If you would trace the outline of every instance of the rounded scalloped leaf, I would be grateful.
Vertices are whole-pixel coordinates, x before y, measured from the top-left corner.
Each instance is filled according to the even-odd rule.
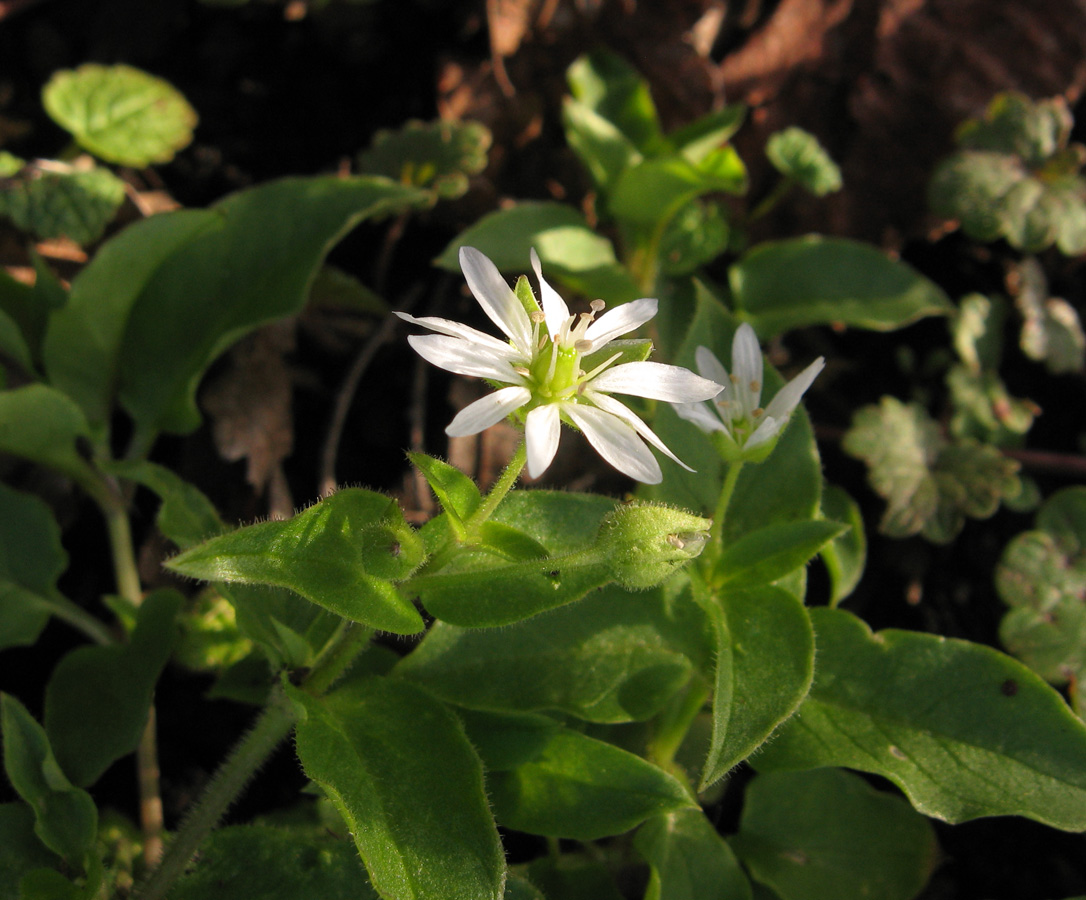
[[[770,161],[778,171],[799,183],[817,197],[840,190],[842,186],[842,176],[839,168],[822,146],[815,136],[797,127],[791,127],[770,136],[765,151]]]
[[[109,66],[87,64],[75,69],[56,72],[43,89],[42,100],[47,113],[62,127],[71,133],[80,146],[109,162],[136,167],[169,162],[177,151],[190,144],[198,116],[183,95],[167,82],[135,68],[123,65]]]

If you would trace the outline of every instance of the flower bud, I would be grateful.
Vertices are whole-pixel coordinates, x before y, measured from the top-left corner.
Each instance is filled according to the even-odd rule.
[[[632,589],[646,589],[658,584],[688,561],[700,554],[709,536],[710,520],[665,506],[645,503],[630,503],[618,507],[605,518],[600,527],[595,548],[600,551],[615,581],[624,587]]]

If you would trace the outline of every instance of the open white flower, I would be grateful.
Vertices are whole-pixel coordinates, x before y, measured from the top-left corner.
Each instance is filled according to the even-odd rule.
[[[693,423],[708,434],[720,433],[722,454],[729,459],[751,459],[764,458],[802,397],[825,365],[824,357],[820,357],[784,386],[763,410],[760,403],[763,380],[763,358],[754,329],[744,322],[734,334],[732,353],[732,370],[730,374],[708,348],[699,345],[695,357],[698,370],[704,377],[730,386],[728,392],[710,403],[677,403],[673,405],[679,416]]]
[[[615,308],[597,317],[605,305],[598,299],[591,304],[591,312],[572,316],[562,298],[543,278],[537,253],[533,250],[530,259],[539,283],[542,307],[532,298],[521,301],[486,255],[471,247],[460,247],[459,258],[467,283],[483,310],[508,339],[503,341],[469,326],[439,317],[415,317],[398,311],[398,317],[438,333],[407,338],[411,346],[430,363],[457,374],[481,377],[496,385],[506,385],[461,410],[445,430],[451,436],[474,435],[514,413],[524,421],[528,474],[536,478],[548,468],[556,453],[563,421],[580,430],[605,461],[636,480],[652,484],[662,481],[660,466],[645,442],[688,469],[637,415],[609,394],[618,393],[676,403],[692,403],[713,398],[723,387],[684,368],[638,360],[613,364],[631,350],[630,344],[615,339],[634,330],[656,315],[658,300],[640,299]]]

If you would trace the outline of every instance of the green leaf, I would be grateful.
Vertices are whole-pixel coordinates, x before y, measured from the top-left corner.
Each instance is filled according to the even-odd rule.
[[[982,118],[967,120],[958,127],[955,137],[962,148],[1017,155],[1029,165],[1040,165],[1067,145],[1073,123],[1066,101],[1061,97],[1035,102],[1022,93],[1007,92],[996,95],[989,104]]]
[[[0,195],[0,215],[9,217],[17,227],[42,239],[66,237],[79,244],[91,244],[99,239],[125,199],[125,183],[108,170],[100,167],[78,168],[57,163],[47,169],[37,162],[26,165],[16,176],[6,180]]]
[[[113,762],[135,750],[143,733],[158,678],[168,659],[177,636],[176,619],[185,599],[175,590],[163,589],[147,595],[140,607],[135,629],[128,644],[113,646],[84,646],[69,652],[56,666],[45,690],[44,726],[57,761],[74,784],[85,788],[95,783]]]
[[[734,854],[700,809],[682,809],[649,819],[639,830],[634,841],[634,847],[650,865],[650,876],[643,900],[706,900],[710,898],[726,898],[730,900],[752,900],[750,884]]]
[[[444,700],[474,708],[501,711],[557,710],[593,722],[622,722],[647,719],[656,714],[690,676],[693,666],[708,668],[711,655],[707,618],[688,593],[661,588],[634,593],[612,586],[589,595],[574,606],[554,610],[501,629],[474,630],[437,622],[420,645],[398,665],[396,672]]]
[[[30,286],[14,279],[4,270],[0,268],[0,309],[17,328],[23,345],[27,348],[33,367],[27,370],[31,374],[40,362],[42,340],[46,325],[52,313],[67,302],[68,292],[37,253],[32,253],[32,259],[36,275],[34,284]],[[7,352],[12,352],[12,348],[7,348]]]
[[[848,239],[808,236],[780,241],[762,242],[731,267],[729,277],[735,306],[762,337],[813,324],[840,324],[882,331],[897,329],[926,316],[951,314],[953,307],[943,290],[901,261],[892,259],[873,246]]]
[[[996,572],[996,586],[1001,598],[1011,607],[1000,625],[1000,637],[1006,648],[1044,678],[1055,684],[1073,684],[1072,698],[1080,714],[1084,711],[1082,694],[1076,687],[1086,681],[1086,506],[1086,487],[1071,487],[1059,491],[1046,501],[1038,514],[1035,529],[1018,535],[1005,549]]]
[[[536,757],[511,770],[491,773],[488,779],[489,792],[497,820],[504,826],[529,833],[587,841],[624,833],[655,814],[694,805],[694,801],[678,780],[647,761],[615,746],[566,729],[560,729],[553,734]]]
[[[641,154],[651,155],[661,150],[665,145],[657,113],[647,83],[634,68],[616,54],[602,50],[578,57],[567,70],[566,76],[574,98],[586,107],[614,125]]]
[[[747,108],[741,104],[733,104],[711,112],[668,134],[668,142],[680,153],[696,165],[700,163],[714,151],[719,149],[740,129],[746,116]]]
[[[378,895],[369,884],[355,848],[350,841],[328,837],[312,837],[289,830],[257,825],[228,826],[212,832],[201,845],[198,864],[183,876],[170,891],[171,900],[253,900],[297,900],[301,897],[318,897],[322,900],[377,900]]]
[[[556,720],[546,715],[516,711],[501,713],[459,708],[457,713],[464,727],[469,741],[479,754],[488,773],[508,771],[537,758],[563,726]]]
[[[318,654],[336,632],[342,621],[339,616],[307,600],[291,590],[260,584],[233,583],[229,585],[217,585],[218,589],[234,607],[238,629],[243,635],[261,646],[274,668],[300,669],[311,666]]]
[[[770,135],[766,145],[766,155],[777,170],[787,177],[794,180],[815,196],[821,197],[840,190],[843,182],[840,170],[815,136],[797,127],[791,127]]]
[[[1061,697],[1027,668],[989,647],[931,635],[890,629],[873,635],[863,622],[843,610],[811,609],[819,660],[814,684],[801,709],[754,760],[759,770],[772,771],[838,765],[881,774],[902,788],[918,812],[953,823],[983,816],[1021,815],[1070,832],[1086,829],[1086,725],[1069,710]]]
[[[531,884],[537,886],[546,900],[625,900],[624,894],[619,891],[611,872],[605,863],[584,853],[565,852],[556,857],[547,856],[536,859],[527,866],[527,874]]]
[[[569,205],[547,202],[523,202],[485,216],[457,237],[435,261],[436,265],[450,271],[459,271],[458,253],[461,246],[472,246],[484,253],[504,272],[518,274],[528,270],[530,249],[534,248],[539,255],[545,276],[591,298],[604,298],[609,305],[636,299],[641,295],[628,272],[618,263],[611,242],[590,229],[579,211]]]
[[[697,166],[681,155],[646,160],[624,171],[617,181],[608,204],[611,214],[621,222],[650,227],[656,227],[671,220],[684,205],[703,194],[721,192],[736,194],[745,191],[747,180],[746,169],[732,148],[728,147],[714,152]]]
[[[871,487],[889,502],[879,529],[890,536],[899,537],[920,533],[935,543],[947,543],[960,531],[966,517],[984,518],[994,514],[1003,496],[1012,496],[1018,492],[1017,463],[1003,456],[997,448],[965,439],[951,444],[940,433],[937,425],[919,404],[904,404],[887,395],[878,406],[862,407],[854,416],[853,425],[841,444],[846,452],[867,462]]]
[[[419,452],[412,452],[407,455],[413,465],[423,474],[445,512],[449,515],[449,520],[458,539],[463,540],[466,536],[465,522],[482,502],[480,491],[472,479],[466,476],[452,465]]]
[[[13,802],[0,804],[0,900],[20,900],[18,887],[21,877],[34,869],[60,865],[60,860],[47,850],[34,834],[34,814],[28,806],[22,803]]]
[[[216,537],[181,553],[167,563],[167,567],[181,574],[205,580],[282,586],[341,616],[381,630],[404,635],[422,631],[423,619],[410,603],[402,597],[392,582],[406,578],[422,560],[422,543],[416,532],[405,522],[399,506],[388,496],[361,489],[342,490],[289,520],[262,522]]]
[[[44,844],[78,870],[82,870],[85,857],[94,844],[97,830],[97,809],[89,794],[73,786],[65,776],[52,752],[45,731],[18,700],[7,694],[0,694],[0,731],[3,737],[3,754],[5,770],[12,787],[33,810],[35,820],[34,831]]]
[[[208,538],[222,533],[226,529],[212,503],[201,491],[169,469],[146,460],[126,460],[111,462],[103,466],[109,473],[137,483],[158,495],[162,502],[156,517],[156,523],[163,535],[182,549],[187,549]]]
[[[57,594],[56,582],[67,566],[67,556],[61,544],[60,530],[50,508],[38,498],[0,484],[0,648],[33,644],[48,620]]]
[[[834,485],[826,484],[823,489],[821,501],[822,514],[828,519],[849,524],[850,528],[821,549],[820,553],[831,580],[830,605],[834,606],[853,592],[863,574],[866,558],[866,538],[863,519],[859,506],[844,490]]]
[[[33,384],[0,393],[0,452],[8,453],[57,470],[84,482],[98,479],[78,449],[79,440],[89,436],[89,427],[79,408],[63,393],[45,385]]]
[[[1028,258],[1019,263],[1017,272],[1019,284],[1016,299],[1016,305],[1023,318],[1020,345],[1024,353],[1032,359],[1044,362],[1048,370],[1054,374],[1081,371],[1086,363],[1086,335],[1077,312],[1066,300],[1049,296],[1047,280],[1039,263],[1034,258]]]
[[[502,897],[506,864],[484,790],[482,767],[456,719],[445,707],[413,686],[381,677],[354,682],[321,699],[294,690],[291,695],[304,706],[307,717],[296,726],[296,748],[306,774],[322,786],[342,814],[378,893],[389,900],[479,900]]]
[[[671,277],[689,274],[699,267],[720,255],[727,247],[731,232],[726,213],[720,204],[695,198],[682,206],[668,223],[659,243],[660,270]]]
[[[937,854],[936,839],[930,824],[899,797],[875,790],[857,776],[834,768],[803,772],[763,774],[754,779],[747,790],[739,832],[730,843],[756,879],[767,884],[784,900],[837,900],[844,897],[877,897],[881,900],[910,900],[922,890],[935,866]]]
[[[7,357],[12,360],[26,373],[33,374],[35,370],[30,349],[18,325],[7,313],[0,309],[0,357]]]
[[[140,168],[155,163],[170,162],[177,151],[190,144],[198,116],[182,95],[166,81],[125,65],[108,66],[87,63],[75,70],[62,70],[54,74],[42,91],[42,101],[46,111],[55,122],[70,132],[81,146],[108,162]]]
[[[642,159],[641,154],[617,126],[588,106],[570,97],[566,97],[563,102],[562,114],[566,140],[588,170],[595,183],[602,191],[607,192],[622,172]]]
[[[492,139],[489,130],[479,122],[440,120],[429,122],[409,120],[395,131],[384,129],[377,131],[370,148],[358,155],[358,166],[360,173],[382,175],[402,184],[414,186],[431,192],[434,199],[455,199],[467,192],[470,176],[477,175],[487,166],[487,155]]]
[[[810,690],[814,669],[815,643],[810,621],[801,601],[782,589],[768,586],[746,592],[727,592],[708,601],[715,628],[717,644],[712,739],[701,780],[702,789],[726,776],[727,772],[761,746],[777,726],[793,714]]]
[[[804,565],[830,541],[842,534],[848,527],[836,522],[817,520],[783,522],[770,525],[749,533],[728,544],[714,565],[713,579],[721,585],[732,585],[744,588],[774,582]]]

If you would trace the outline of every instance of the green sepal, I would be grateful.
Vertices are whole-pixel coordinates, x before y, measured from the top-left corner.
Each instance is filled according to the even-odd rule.
[[[410,452],[407,456],[411,462],[422,474],[430,486],[448,517],[450,526],[458,539],[463,540],[467,534],[465,522],[472,515],[482,502],[481,494],[474,481],[453,466],[443,461],[419,452]]]

